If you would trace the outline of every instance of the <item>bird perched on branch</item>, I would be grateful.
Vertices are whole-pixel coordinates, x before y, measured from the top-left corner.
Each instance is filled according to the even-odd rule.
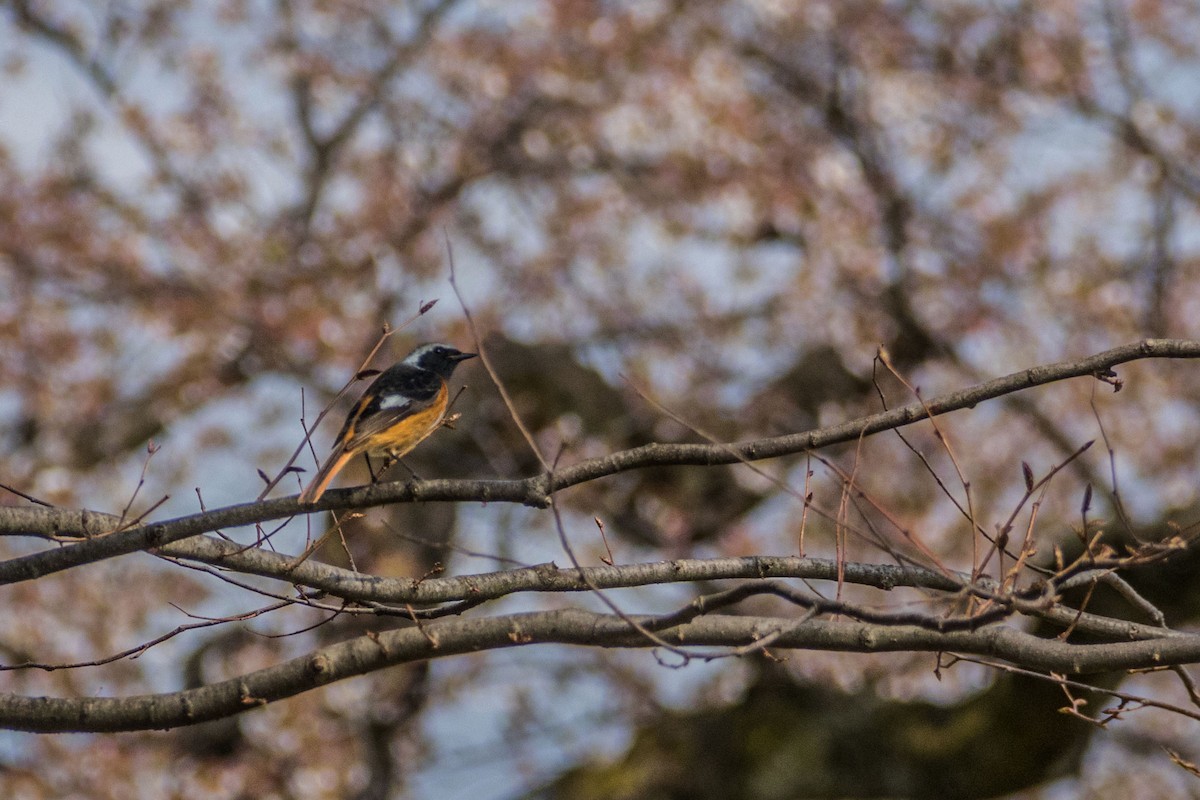
[[[459,351],[450,345],[433,343],[421,345],[402,360],[379,375],[367,389],[348,416],[329,456],[300,496],[300,503],[309,504],[317,502],[332,479],[353,457],[361,453],[401,458],[442,425],[449,403],[448,380],[459,363],[478,355]]]

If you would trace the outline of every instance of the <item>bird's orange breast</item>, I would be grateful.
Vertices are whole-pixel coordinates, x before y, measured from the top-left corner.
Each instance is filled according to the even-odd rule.
[[[406,454],[438,428],[444,416],[448,403],[448,388],[444,382],[437,395],[427,407],[411,414],[385,430],[371,437],[369,444],[370,452],[374,455],[389,455],[393,457],[401,457]]]

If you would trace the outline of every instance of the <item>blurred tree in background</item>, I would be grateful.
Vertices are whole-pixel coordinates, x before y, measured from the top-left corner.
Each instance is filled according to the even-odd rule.
[[[54,506],[168,516],[254,499],[287,458],[387,326],[403,326],[428,299],[441,302],[386,340],[376,368],[432,338],[468,348],[472,339],[447,281],[451,242],[459,285],[493,364],[540,449],[563,465],[652,442],[732,441],[804,431],[940,394],[1036,364],[1083,356],[1144,337],[1200,338],[1200,107],[1200,7],[1188,2],[867,2],[322,2],[106,3],[6,0],[0,21],[0,483]],[[665,669],[645,652],[535,648],[387,669],[222,721],[168,733],[0,737],[0,785],[8,797],[331,797],[789,797],[1195,796],[1195,777],[1177,762],[1200,762],[1193,718],[1146,708],[1104,728],[1057,710],[1071,701],[1057,684],[920,654],[866,655],[792,651]],[[1067,462],[1026,522],[1050,565],[1056,543],[1078,554],[1084,486],[1094,487],[1091,519],[1114,519],[1113,542],[1156,541],[1195,522],[1200,375],[1190,363],[1138,362],[1121,369],[1122,392],[1085,378],[1006,397],[919,428],[830,449],[746,466],[651,468],[585,484],[561,495],[568,532],[584,565],[609,557],[592,517],[600,520],[617,563],[767,553],[890,562],[879,541],[846,534],[889,520],[920,543],[885,535],[898,552],[968,571],[981,565],[974,525],[994,533],[1026,494],[1022,461],[1039,477]],[[264,600],[215,578],[139,554],[5,588],[0,663],[60,664],[101,659],[204,616],[235,616]],[[351,518],[315,557],[385,577],[460,574],[565,559],[547,513],[506,505],[399,504]],[[213,682],[402,621],[292,611],[194,631],[100,668],[0,672],[0,690],[28,695],[129,695]],[[484,370],[468,365],[455,430],[439,432],[409,460],[422,478],[524,478],[542,469]],[[1177,626],[1200,616],[1190,555],[1127,576]],[[1187,705],[1186,684],[1160,673],[1095,681]],[[298,554],[322,524],[316,515],[278,538],[280,552]],[[1148,620],[1099,589],[1088,610]],[[693,596],[677,587],[635,602],[661,612]],[[6,536],[6,559],[44,548]],[[1113,701],[1077,692],[1092,717]],[[335,432],[324,426],[313,439],[319,457]],[[0,491],[0,504],[28,505],[28,497]],[[969,485],[970,522],[954,507]],[[340,485],[369,481],[358,464]],[[882,345],[895,373],[874,360]]]

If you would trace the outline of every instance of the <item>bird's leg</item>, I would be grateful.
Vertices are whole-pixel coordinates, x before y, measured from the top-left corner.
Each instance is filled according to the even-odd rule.
[[[418,481],[422,480],[408,464],[401,458],[396,458],[396,461],[409,473],[411,477],[411,481]]]
[[[369,453],[364,453],[364,457],[371,477],[371,483],[374,484],[378,482],[379,476],[376,472]],[[386,470],[387,466],[385,461],[384,470]],[[381,475],[383,470],[381,470]]]
[[[422,480],[401,457],[388,454],[379,473],[381,477],[398,462],[410,475],[409,482]]]

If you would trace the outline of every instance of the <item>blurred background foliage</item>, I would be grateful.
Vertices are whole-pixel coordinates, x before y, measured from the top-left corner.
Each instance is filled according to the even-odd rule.
[[[1176,0],[615,2],[304,0],[132,3],[5,0],[0,18],[0,482],[51,503],[121,512],[156,441],[132,514],[169,495],[159,514],[252,499],[283,462],[386,326],[401,326],[430,298],[441,303],[387,340],[376,367],[430,338],[470,345],[462,313],[447,285],[449,241],[464,294],[518,410],[546,451],[565,463],[653,441],[730,440],[804,430],[913,400],[912,392],[872,361],[880,346],[924,398],[1041,362],[1075,357],[1146,336],[1199,338],[1200,7]],[[647,655],[560,651],[497,654],[376,674],[206,727],[159,735],[0,737],[0,785],[10,797],[500,797],[1194,797],[1196,779],[1171,764],[1166,748],[1200,761],[1193,722],[1146,710],[1105,731],[1056,711],[1066,700],[1056,687],[963,664],[934,673],[932,657],[792,653],[787,659],[663,669]],[[959,413],[940,422],[986,531],[1005,520],[1023,491],[1022,460],[1041,475],[1103,430],[1114,457],[1097,446],[1052,483],[1034,531],[1046,544],[1070,540],[1086,482],[1107,516],[1114,474],[1139,538],[1193,522],[1200,374],[1179,363],[1128,365],[1121,394],[1078,380]],[[799,551],[832,557],[844,485],[833,467],[796,457],[762,467],[828,514],[804,514],[794,495],[743,468],[643,470],[566,492],[570,533],[588,564],[606,554],[591,517],[601,519],[617,561]],[[230,613],[263,604],[216,581],[140,556],[5,589],[4,663],[85,661],[124,649],[187,621],[170,603],[197,613]],[[564,558],[544,516],[525,509],[421,506],[372,511],[319,556],[390,576],[473,571]],[[212,629],[100,669],[2,673],[5,690],[54,694],[159,692],[235,674],[381,624],[341,620],[286,638],[314,621],[300,612]],[[895,519],[948,565],[971,566],[971,528],[909,449],[883,436],[824,454],[872,499],[845,512],[860,529]],[[462,419],[411,457],[420,476],[520,477],[539,468],[482,369],[460,370]],[[1178,625],[1197,615],[1183,574],[1137,576]],[[896,533],[845,541],[846,556],[870,561],[918,553]],[[947,450],[929,428],[906,434],[957,497],[963,495]],[[1179,700],[1178,683],[1149,674],[1128,683]],[[687,598],[677,588],[628,601],[664,609]],[[307,531],[291,529],[278,546],[298,552]],[[342,484],[369,479],[357,464]],[[335,431],[320,429],[317,457]]]

